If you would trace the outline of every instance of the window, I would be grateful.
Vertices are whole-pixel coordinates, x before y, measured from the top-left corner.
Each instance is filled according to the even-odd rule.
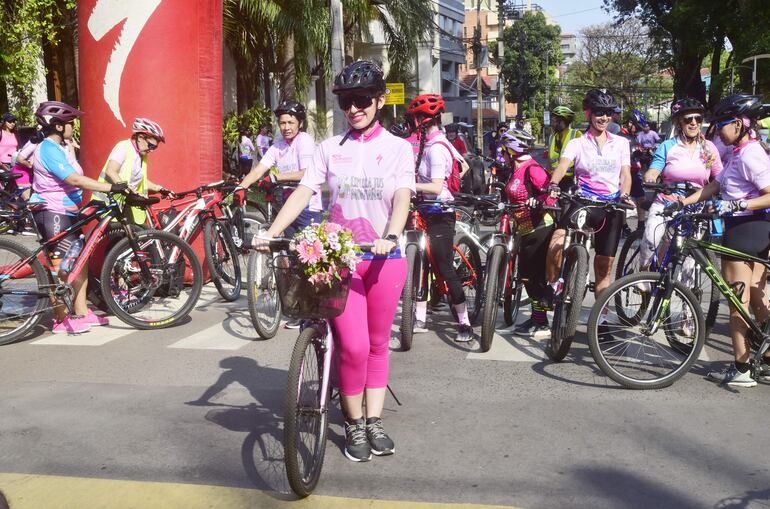
[[[452,61],[442,60],[441,64],[441,68],[442,72],[447,73],[451,71],[452,71]]]

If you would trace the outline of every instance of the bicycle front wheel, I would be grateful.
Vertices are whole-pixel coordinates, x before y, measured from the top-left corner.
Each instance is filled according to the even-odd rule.
[[[249,310],[252,322],[257,333],[262,339],[269,339],[275,336],[280,325],[281,311],[281,304],[277,289],[275,273],[271,263],[271,254],[252,250],[247,261],[247,293]]]
[[[222,221],[211,218],[206,221],[203,228],[204,236],[204,246],[205,260],[212,279],[221,297],[228,302],[237,301],[241,291],[241,270],[238,253],[230,232]]]
[[[135,239],[139,247],[137,252],[131,247],[129,238],[123,239],[107,254],[101,274],[102,293],[109,308],[119,319],[136,328],[143,329],[159,329],[176,325],[191,312],[200,295],[202,284],[202,269],[197,257],[191,247],[177,236],[166,232],[150,230],[135,233]]]
[[[16,242],[0,239],[0,345],[8,344],[22,338],[38,325],[49,302],[47,294],[51,288],[45,269],[36,258],[25,264],[20,263],[32,255],[27,248]]]
[[[483,288],[482,265],[478,249],[471,239],[466,236],[461,236],[454,245],[454,267],[462,283],[469,319],[472,325],[476,323],[480,315],[482,298],[481,293],[481,288]],[[454,306],[452,310],[454,313]]]
[[[588,274],[588,253],[583,245],[574,245],[569,248],[566,254],[564,273],[565,277],[564,287],[561,295],[556,298],[552,327],[551,339],[546,352],[553,361],[560,362],[565,358],[569,351],[576,329],[582,306],[583,297],[585,292],[585,284]]]
[[[484,292],[484,300],[481,323],[480,350],[485,353],[490,350],[495,331],[499,306],[500,282],[506,283],[501,276],[504,276],[503,265],[505,261],[505,247],[501,245],[496,245],[489,251],[486,269]]]
[[[405,285],[402,291],[401,304],[401,316],[400,339],[401,347],[403,351],[409,351],[412,346],[414,322],[415,322],[415,305],[417,294],[417,285],[419,281],[418,246],[414,244],[409,244],[406,248],[407,273]]]
[[[326,358],[322,332],[312,325],[301,332],[295,344],[289,366],[285,405],[284,439],[285,463],[289,483],[293,491],[300,497],[307,497],[317,485],[324,460],[328,427],[328,416],[327,403],[329,399],[330,383],[326,392],[322,391],[324,364]]]
[[[665,283],[662,274],[650,272],[641,272],[626,277],[613,283],[599,298],[592,309],[587,328],[590,351],[600,369],[611,379],[627,388],[636,389],[656,389],[668,386],[685,374],[700,355],[705,339],[705,320],[698,301],[690,289],[678,281]],[[618,301],[622,302],[624,307],[621,313],[617,311]],[[623,316],[632,316],[638,318],[628,323]],[[673,284],[673,288],[665,288],[668,284]],[[670,292],[670,297],[664,297]]]
[[[518,254],[514,253],[510,257],[508,264],[508,278],[511,283],[506,283],[503,296],[504,323],[509,327],[515,323],[521,304],[523,284],[520,279],[519,273]]]

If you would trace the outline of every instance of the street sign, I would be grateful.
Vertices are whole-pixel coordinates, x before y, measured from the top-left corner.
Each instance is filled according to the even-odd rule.
[[[549,126],[550,124],[550,112],[546,110],[543,114],[544,120],[544,126]]]
[[[385,105],[395,105],[404,104],[405,96],[404,83],[386,83]]]

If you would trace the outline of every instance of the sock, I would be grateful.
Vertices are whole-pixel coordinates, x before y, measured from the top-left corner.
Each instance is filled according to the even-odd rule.
[[[748,363],[741,363],[736,361],[735,364],[737,370],[741,373],[747,373],[750,369],[750,364]]]
[[[427,301],[419,301],[415,303],[415,308],[416,320],[424,322],[426,321],[427,313]]]
[[[531,305],[532,310],[531,315],[533,322],[539,325],[547,325],[547,317],[545,309],[540,306],[540,305],[533,302]]]
[[[464,303],[453,305],[457,313],[459,323],[462,325],[470,325],[467,309],[466,303],[462,302]]]
[[[379,421],[380,417],[368,417],[366,420],[366,424],[369,425],[374,424],[378,419]]]

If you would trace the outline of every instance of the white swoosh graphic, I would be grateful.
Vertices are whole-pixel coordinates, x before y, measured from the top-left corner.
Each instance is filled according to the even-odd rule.
[[[125,127],[126,125],[122,117],[119,103],[122,74],[129,55],[139,35],[149,19],[161,2],[161,0],[98,0],[95,5],[87,24],[89,31],[96,41],[101,40],[107,33],[124,20],[123,28],[117,39],[105,71],[103,87],[104,98],[118,121]]]

